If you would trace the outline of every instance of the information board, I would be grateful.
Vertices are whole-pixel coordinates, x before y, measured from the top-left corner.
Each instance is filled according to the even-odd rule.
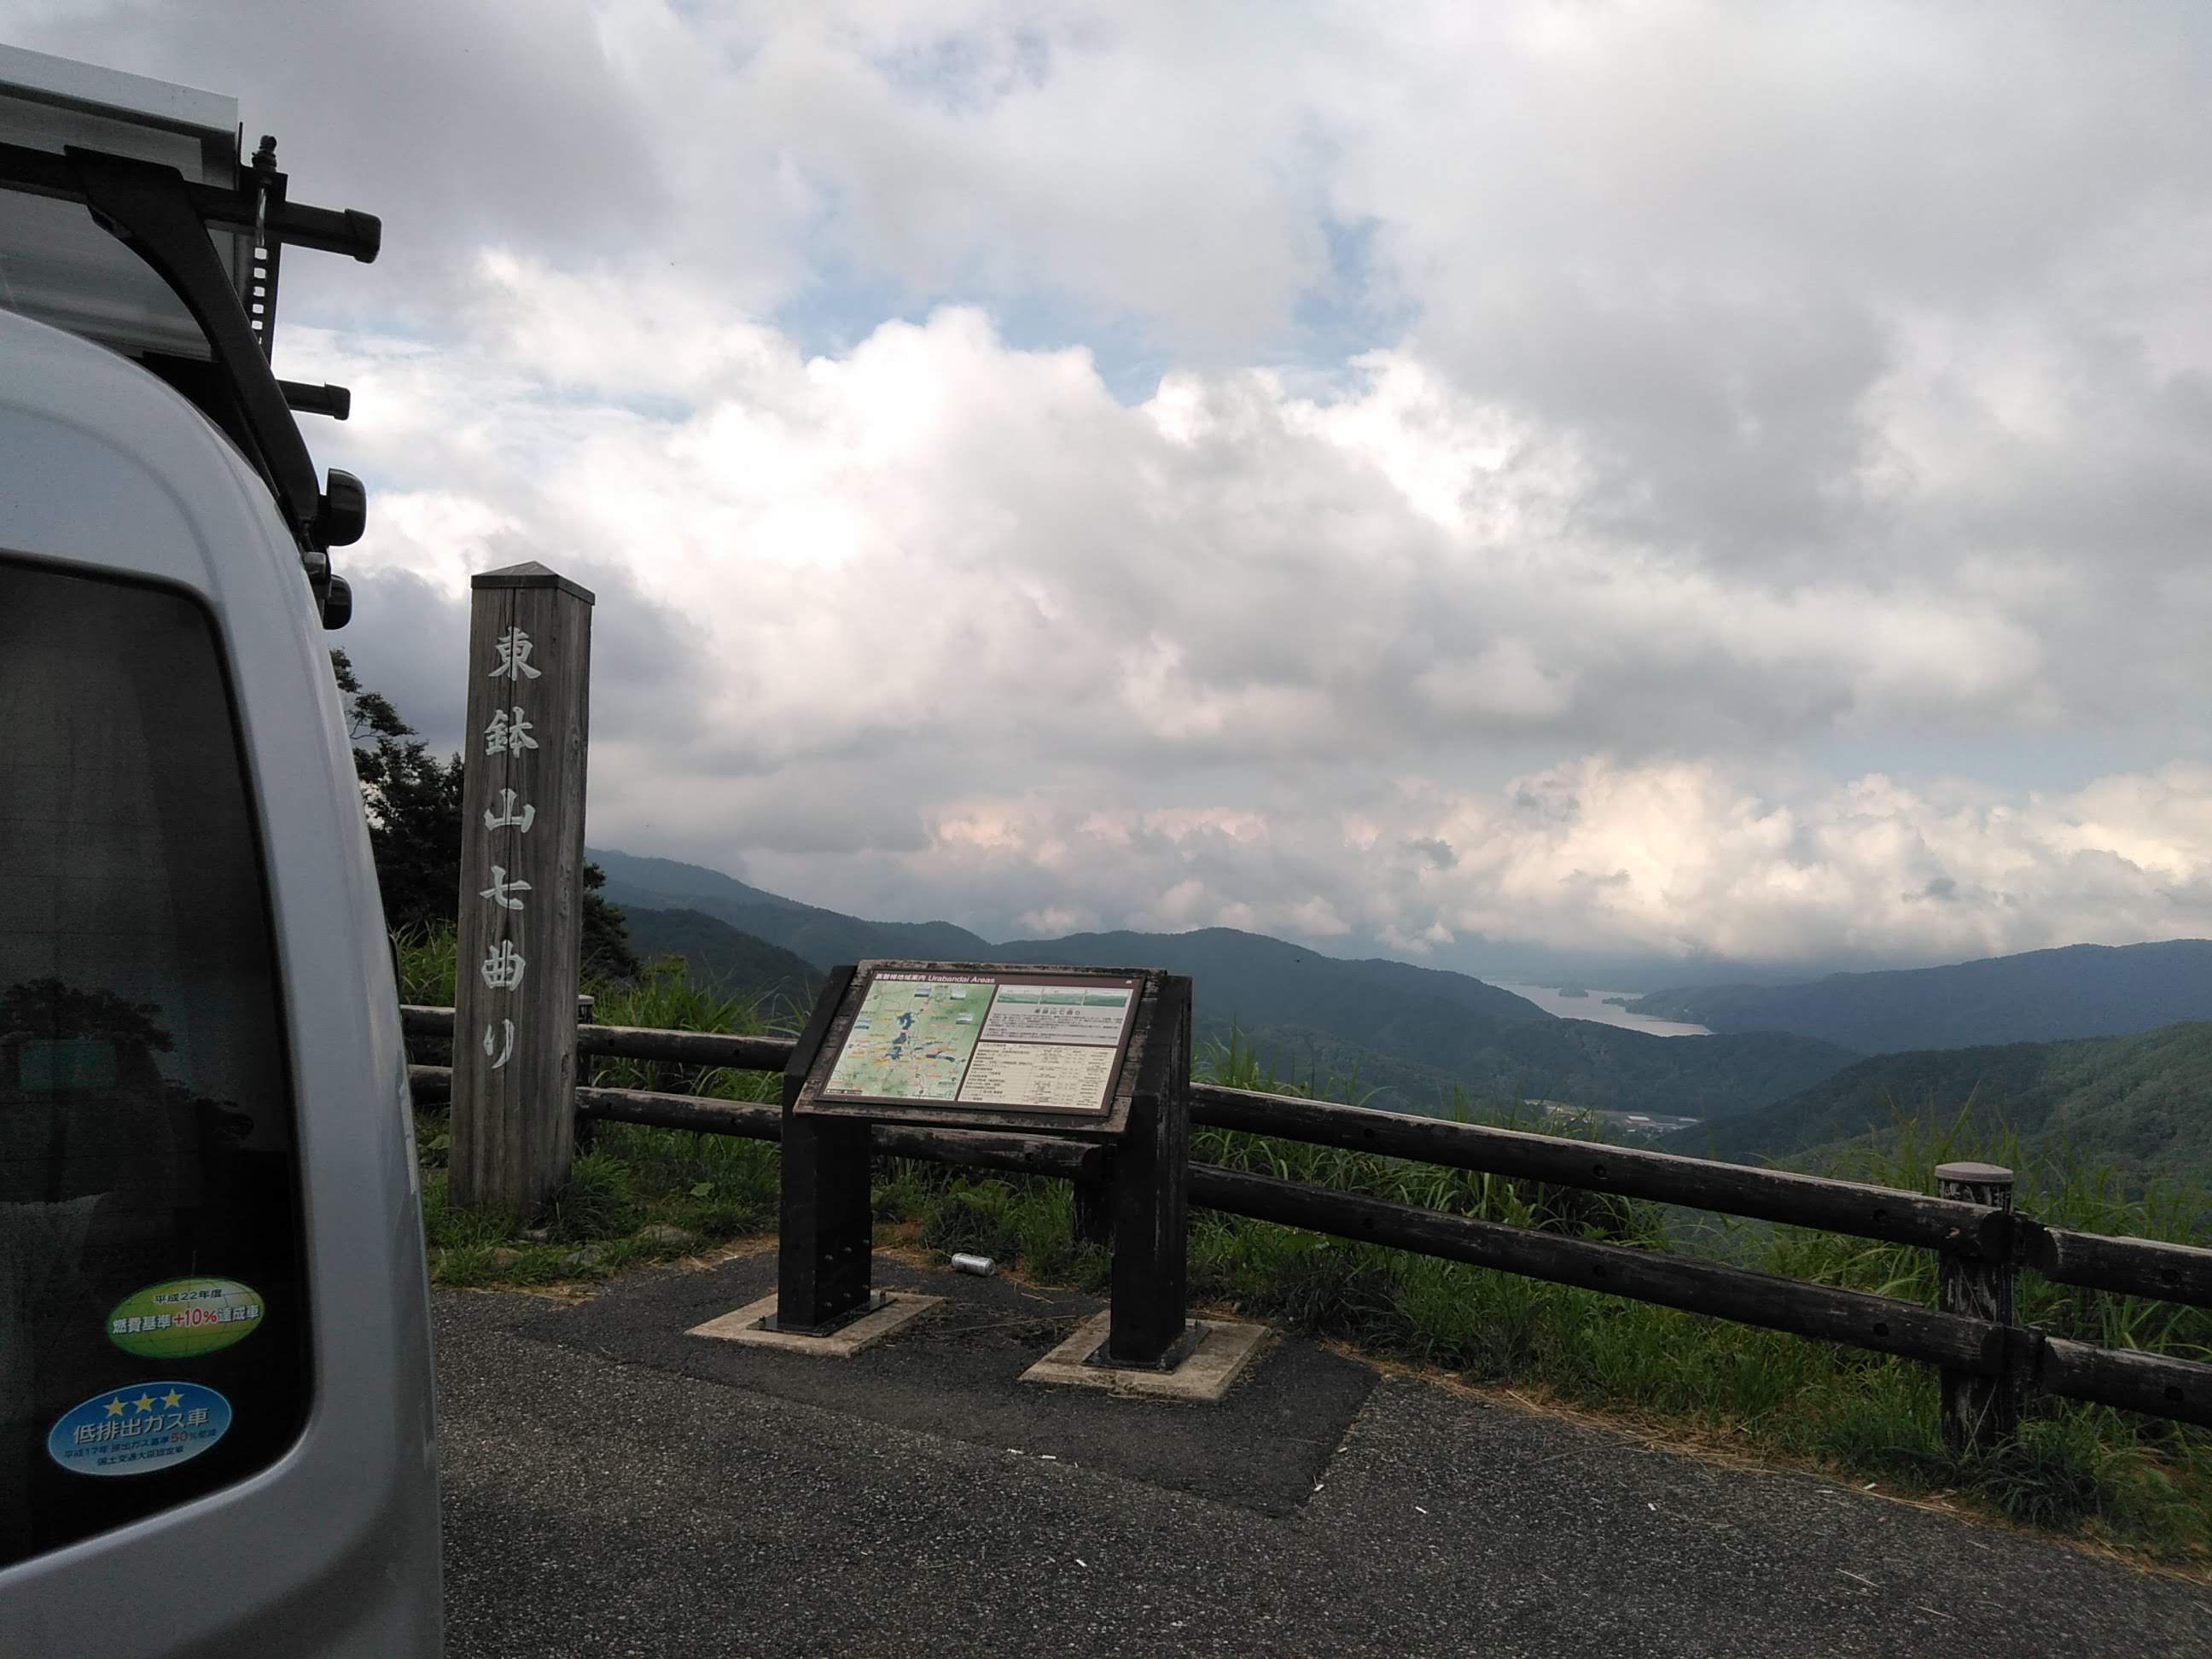
[[[1079,1235],[1112,1246],[1111,1317],[1103,1352],[1111,1364],[1152,1369],[1170,1365],[1186,1339],[1191,989],[1189,979],[1154,969],[881,959],[830,968],[784,1072],[776,1330],[826,1335],[872,1306],[872,1160],[918,1142],[953,1164],[1063,1175],[1075,1182]],[[1097,1158],[1069,1142],[1112,1150]]]
[[[814,1097],[823,1106],[872,1102],[1102,1117],[1107,1113],[1145,981],[1140,975],[927,968],[915,970],[881,969],[867,974],[850,994],[858,1003],[841,1033],[833,1031],[834,1058]]]

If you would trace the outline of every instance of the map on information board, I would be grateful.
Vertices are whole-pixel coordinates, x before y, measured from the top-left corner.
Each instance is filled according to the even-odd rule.
[[[921,973],[881,973],[872,980],[822,1092],[823,1098],[878,1098],[1038,1111],[1103,1114],[1139,989],[1136,981],[1116,977],[1087,981],[1007,974],[969,975]]]
[[[871,985],[824,1091],[828,1093],[938,1101],[953,1101],[966,1073],[994,987],[990,981],[897,979],[886,976],[876,979]]]

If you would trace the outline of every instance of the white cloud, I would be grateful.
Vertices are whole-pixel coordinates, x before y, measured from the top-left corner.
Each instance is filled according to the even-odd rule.
[[[1431,481],[1440,404],[1431,397],[1408,423],[1399,387],[1419,367],[1380,353],[1326,410],[1263,376],[1177,377],[1163,400],[1202,428],[1116,404],[1083,353],[1012,350],[973,310],[883,327],[844,357],[805,359],[769,329],[733,329],[690,360],[691,398],[662,418],[637,410],[623,378],[635,343],[622,329],[599,331],[593,289],[505,262],[485,270],[502,319],[479,345],[410,359],[295,330],[286,343],[301,372],[367,383],[362,413],[331,449],[371,471],[410,477],[362,555],[447,575],[495,539],[575,547],[623,563],[646,593],[695,617],[723,670],[708,694],[786,754],[837,749],[869,731],[930,731],[963,708],[1004,744],[1081,736],[1085,750],[1225,758],[1459,748],[1530,730],[1573,740],[1673,742],[1686,722],[1786,742],[1816,735],[1845,716],[1974,721],[2033,700],[2047,675],[2034,619],[2006,616],[2001,597],[1946,573],[1783,582],[1572,525],[1571,468],[1552,465],[1553,435],[1526,422],[1507,446],[1477,448],[1457,524],[1439,522]],[[538,343],[535,377],[519,376],[507,340],[516,325]],[[1658,684],[1679,702],[1636,706],[1634,688]],[[1529,528],[1509,539],[1489,528],[1501,514]]]
[[[1824,786],[1806,766],[1826,738],[1907,720],[1963,734],[2051,722],[2119,683],[2156,684],[2193,634],[2121,663],[2051,661],[2039,641],[2083,597],[2064,581],[2008,592],[1978,564],[1784,580],[1577,524],[1570,445],[1540,423],[1468,405],[1401,352],[1367,355],[1332,402],[1296,396],[1269,374],[1180,373],[1146,405],[1117,404],[1084,353],[1015,350],[971,309],[883,327],[842,356],[806,358],[771,328],[737,323],[702,343],[665,414],[640,413],[630,334],[595,326],[597,289],[511,258],[483,266],[484,331],[431,361],[349,337],[294,335],[311,373],[377,385],[344,441],[363,465],[429,470],[362,545],[368,568],[416,569],[453,592],[465,568],[567,552],[621,573],[625,600],[655,617],[650,690],[621,690],[637,666],[604,662],[627,718],[598,721],[593,836],[772,871],[823,902],[945,912],[1010,929],[1060,914],[1153,927],[1235,925],[1434,951],[1463,936],[1808,959],[2042,943],[2051,927],[2172,927],[2197,856],[2185,837],[2151,859],[2124,812],[2158,810],[2193,825],[2185,767],[2066,830],[2041,805],[1968,807],[1875,778]],[[1496,795],[1497,752],[1530,738],[1613,755],[1542,769]],[[1776,792],[1745,782],[1794,750],[1799,781]],[[517,328],[541,346],[526,369],[510,348]]]
[[[1792,963],[1954,959],[2082,941],[2116,943],[2212,931],[2212,769],[2190,764],[2106,778],[2065,795],[2010,797],[1957,781],[1912,788],[1876,774],[1840,782],[1697,761],[1589,758],[1476,791],[1410,780],[1377,793],[1392,838],[1352,849],[1310,817],[1272,820],[1265,835],[1142,836],[1030,799],[1005,801],[988,845],[940,821],[928,848],[845,868],[859,895],[882,904],[902,890],[955,896],[979,921],[1017,895],[1060,900],[1021,913],[1023,931],[1043,933],[1046,917],[1109,918],[1146,927],[1241,927],[1326,941],[1354,933],[1398,954],[1433,955],[1472,937],[1601,956],[1706,957]]]
[[[2212,52],[2190,7],[1779,9],[1701,4],[1229,8],[924,0],[743,9],[622,0],[428,12],[408,3],[263,15],[246,7],[40,6],[10,16],[26,43],[231,89],[283,141],[296,195],[384,211],[389,253],[373,269],[288,260],[280,367],[353,386],[356,417],[310,441],[371,483],[371,536],[343,562],[364,578],[360,659],[426,701],[471,570],[534,556],[601,588],[592,833],[603,842],[744,867],[829,904],[1042,933],[1060,925],[1251,926],[1445,958],[1478,935],[1664,954],[1911,958],[2204,927],[2205,676],[2212,428]]]

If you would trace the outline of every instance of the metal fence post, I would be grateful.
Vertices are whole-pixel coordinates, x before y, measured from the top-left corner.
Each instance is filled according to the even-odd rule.
[[[2021,1385],[2009,1368],[1993,1377],[1946,1366],[1940,1370],[1942,1426],[1947,1444],[1954,1453],[1989,1451],[2017,1432]],[[2016,1322],[2016,1266],[2008,1255],[1996,1260],[1947,1249],[1939,1251],[1938,1307],[1943,1311],[2011,1326]],[[2011,1211],[2015,1176],[2009,1168],[1977,1162],[1954,1162],[1938,1166],[1935,1171],[1937,1196]]]

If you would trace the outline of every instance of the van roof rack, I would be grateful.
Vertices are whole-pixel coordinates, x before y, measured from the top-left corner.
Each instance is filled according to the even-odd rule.
[[[334,468],[320,486],[294,411],[347,418],[351,398],[344,388],[278,380],[271,368],[278,275],[284,246],[314,248],[373,262],[380,248],[381,221],[369,214],[294,204],[269,137],[244,165],[234,101],[196,90],[0,46],[0,189],[52,201],[54,210],[9,213],[0,232],[0,303],[123,350],[176,387],[230,436],[263,478],[299,546],[330,626],[342,625],[345,590],[330,574],[327,549],[359,539],[366,502],[357,479]],[[82,204],[103,237],[63,204]],[[116,242],[137,258],[115,259]]]

